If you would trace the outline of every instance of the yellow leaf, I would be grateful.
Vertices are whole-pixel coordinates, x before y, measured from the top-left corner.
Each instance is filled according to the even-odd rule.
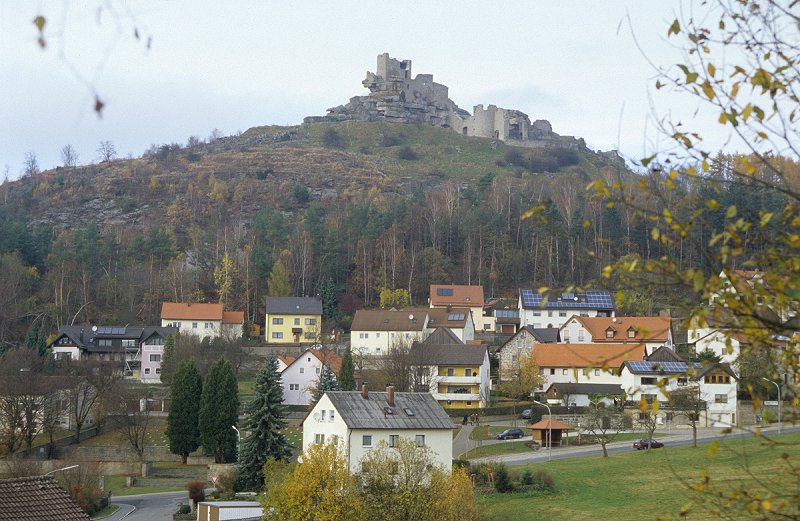
[[[646,399],[642,396],[639,402],[639,408],[641,412],[646,413],[648,410],[648,403]]]
[[[745,121],[749,118],[752,113],[753,109],[752,103],[748,103],[742,111],[741,115],[742,115],[743,120]]]
[[[713,100],[714,99],[716,95],[714,90],[710,83],[706,80],[701,86],[702,89],[704,93],[708,98],[709,100]]]
[[[46,18],[41,15],[39,15],[34,18],[33,22],[41,34],[46,23]]]
[[[771,510],[772,504],[770,500],[764,500],[761,502],[761,506],[764,511],[768,512]]]
[[[668,30],[668,36],[672,35],[673,34],[678,34],[680,31],[680,25],[677,19],[675,19],[671,25]]]
[[[710,76],[714,76],[716,71],[715,67],[712,63],[708,63],[707,68],[708,72]]]
[[[657,227],[654,227],[651,231],[651,237],[654,241],[658,241],[659,239],[660,233]]]
[[[737,212],[737,209],[735,205],[730,205],[732,206],[729,206],[726,212],[726,218],[731,219],[736,216]]]
[[[660,409],[660,405],[659,401],[655,400],[654,400],[652,404],[652,413],[653,415],[657,414],[658,410]]]

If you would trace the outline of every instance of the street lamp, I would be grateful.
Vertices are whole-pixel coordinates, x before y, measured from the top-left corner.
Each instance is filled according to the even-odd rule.
[[[762,379],[776,386],[778,394],[778,419],[779,435],[782,431],[782,409],[781,390],[779,384],[776,382],[766,378],[767,377],[762,377]]]
[[[241,437],[239,429],[236,426],[232,425],[232,429],[236,432],[237,438],[237,463],[239,462],[240,450],[240,439]]]
[[[548,422],[548,461],[551,461],[552,451],[552,415],[551,410],[548,404],[540,402],[536,400],[533,400],[533,403],[543,406],[547,408],[549,417]]]
[[[43,475],[43,476],[47,476],[56,472],[64,471],[79,467],[79,464],[69,466],[52,470],[44,474]]]

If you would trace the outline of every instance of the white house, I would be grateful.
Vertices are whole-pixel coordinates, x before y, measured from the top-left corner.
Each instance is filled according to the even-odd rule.
[[[700,396],[706,403],[704,418],[706,425],[722,426],[737,425],[737,378],[728,364],[704,364],[683,361],[679,356],[664,349],[655,353],[645,361],[627,361],[620,367],[620,377],[629,401],[638,402],[643,398],[649,402],[658,401],[663,404],[658,416],[665,417],[669,412],[669,397],[664,393],[694,385],[698,386]]]
[[[689,345],[693,347],[695,354],[699,354],[707,350],[720,357],[721,362],[732,364],[736,362],[741,352],[741,345],[747,343],[745,335],[735,332],[729,332],[711,327],[692,327],[687,332]]]
[[[281,377],[285,404],[290,405],[309,405],[314,391],[318,383],[323,366],[326,365],[338,376],[341,366],[341,358],[334,351],[323,351],[315,349],[308,349],[291,362],[281,373]]]
[[[535,290],[527,288],[519,288],[519,299],[520,327],[531,326],[535,328],[556,327],[560,328],[573,315],[592,317],[604,316],[609,317],[614,316],[615,309],[613,299],[609,291],[603,290],[588,291],[579,293],[541,294]]]
[[[534,361],[544,379],[544,384],[538,390],[542,391],[555,383],[577,383],[610,384],[620,385],[619,367],[624,362],[629,360],[640,361],[644,359],[644,346],[640,344],[539,344],[533,350]]]
[[[371,392],[365,384],[360,391],[333,391],[325,393],[302,422],[304,452],[314,443],[337,443],[343,448],[351,473],[361,472],[361,461],[365,454],[377,446],[380,441],[385,441],[391,448],[402,438],[414,441],[417,445],[429,447],[434,454],[436,463],[449,472],[452,464],[452,438],[453,422],[431,394],[395,392],[392,387],[388,387],[386,392]]]
[[[619,383],[610,384],[588,383],[562,383],[551,383],[546,392],[548,403],[555,403],[563,406],[578,407],[587,407],[591,404],[590,395],[595,394],[611,396],[613,398],[604,398],[599,401],[609,404],[612,404],[615,396],[624,394]]]
[[[461,341],[466,343],[475,339],[475,323],[473,320],[473,315],[469,308],[447,307],[449,308],[434,308],[428,309],[428,320],[426,324],[426,336],[432,334],[436,328],[445,327],[454,333]]]
[[[359,352],[365,355],[384,355],[389,352],[389,348],[399,345],[411,346],[413,342],[422,340],[427,334],[428,310],[389,310],[380,309],[376,310],[356,310],[351,326],[351,347],[355,352]]]
[[[430,285],[429,303],[431,308],[447,309],[455,307],[460,308],[467,308],[470,310],[475,329],[479,331],[495,331],[495,318],[492,312],[485,313],[484,308],[484,293],[483,286],[475,285]]]
[[[560,329],[560,338],[564,343],[583,344],[591,344],[613,343],[617,344],[642,343],[646,346],[647,355],[662,346],[673,347],[673,340],[671,328],[671,317],[586,317],[574,314]]]
[[[225,312],[222,304],[188,303],[163,302],[161,314],[162,327],[169,326],[179,329],[182,334],[190,334],[201,338],[206,337],[216,337],[237,338],[242,336],[242,328],[244,321],[244,311]]]

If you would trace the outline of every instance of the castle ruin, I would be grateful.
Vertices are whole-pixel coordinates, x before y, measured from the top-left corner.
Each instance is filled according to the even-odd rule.
[[[328,109],[328,115],[306,117],[303,122],[381,121],[427,125],[451,129],[464,135],[469,136],[497,139],[514,146],[533,147],[547,146],[584,149],[585,141],[569,136],[561,136],[553,132],[551,124],[545,120],[530,121],[528,115],[518,110],[500,108],[494,105],[476,105],[472,114],[458,107],[449,97],[448,87],[433,81],[433,74],[420,74],[411,78],[411,60],[396,60],[385,53],[378,56],[376,72],[368,72],[362,84],[370,91],[369,95],[352,97],[347,104]]]

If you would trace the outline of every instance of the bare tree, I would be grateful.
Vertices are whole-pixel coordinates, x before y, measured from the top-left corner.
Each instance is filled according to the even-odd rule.
[[[77,165],[78,160],[78,156],[77,152],[71,144],[67,144],[62,147],[60,152],[61,156],[62,163],[64,167],[73,167]]]
[[[692,428],[693,434],[693,447],[697,447],[697,426],[699,422],[701,413],[706,409],[706,403],[702,396],[699,384],[683,388],[674,390],[669,395],[669,400],[674,416],[680,416],[685,417]]]
[[[145,447],[150,419],[150,412],[147,401],[148,393],[144,389],[126,385],[120,387],[118,392],[112,393],[115,399],[114,423],[119,429],[122,438],[129,443],[138,456],[140,461],[144,460]]]
[[[591,393],[589,397],[590,402],[587,414],[587,419],[582,428],[591,433],[601,446],[603,451],[603,457],[608,457],[607,445],[623,430],[631,426],[631,419],[624,411],[624,395],[619,396]]]
[[[655,430],[657,426],[657,415],[656,411],[646,410],[640,410],[636,422],[637,426],[643,429],[647,434],[647,439],[652,439]],[[647,451],[651,449],[649,442],[647,445]]]
[[[106,140],[100,142],[97,151],[99,158],[102,162],[109,162],[115,159],[117,155],[117,152],[115,146],[112,141]]]
[[[40,173],[40,168],[36,154],[32,151],[30,151],[25,154],[23,174],[26,177],[34,176]]]
[[[95,416],[94,420],[101,424],[108,409],[104,404],[113,388],[121,378],[116,367],[104,364],[90,364],[82,362],[69,364],[68,371],[70,378],[70,384],[65,388],[64,393],[68,401],[70,414],[74,423],[76,443],[80,443],[80,434],[83,427],[91,415]]]

